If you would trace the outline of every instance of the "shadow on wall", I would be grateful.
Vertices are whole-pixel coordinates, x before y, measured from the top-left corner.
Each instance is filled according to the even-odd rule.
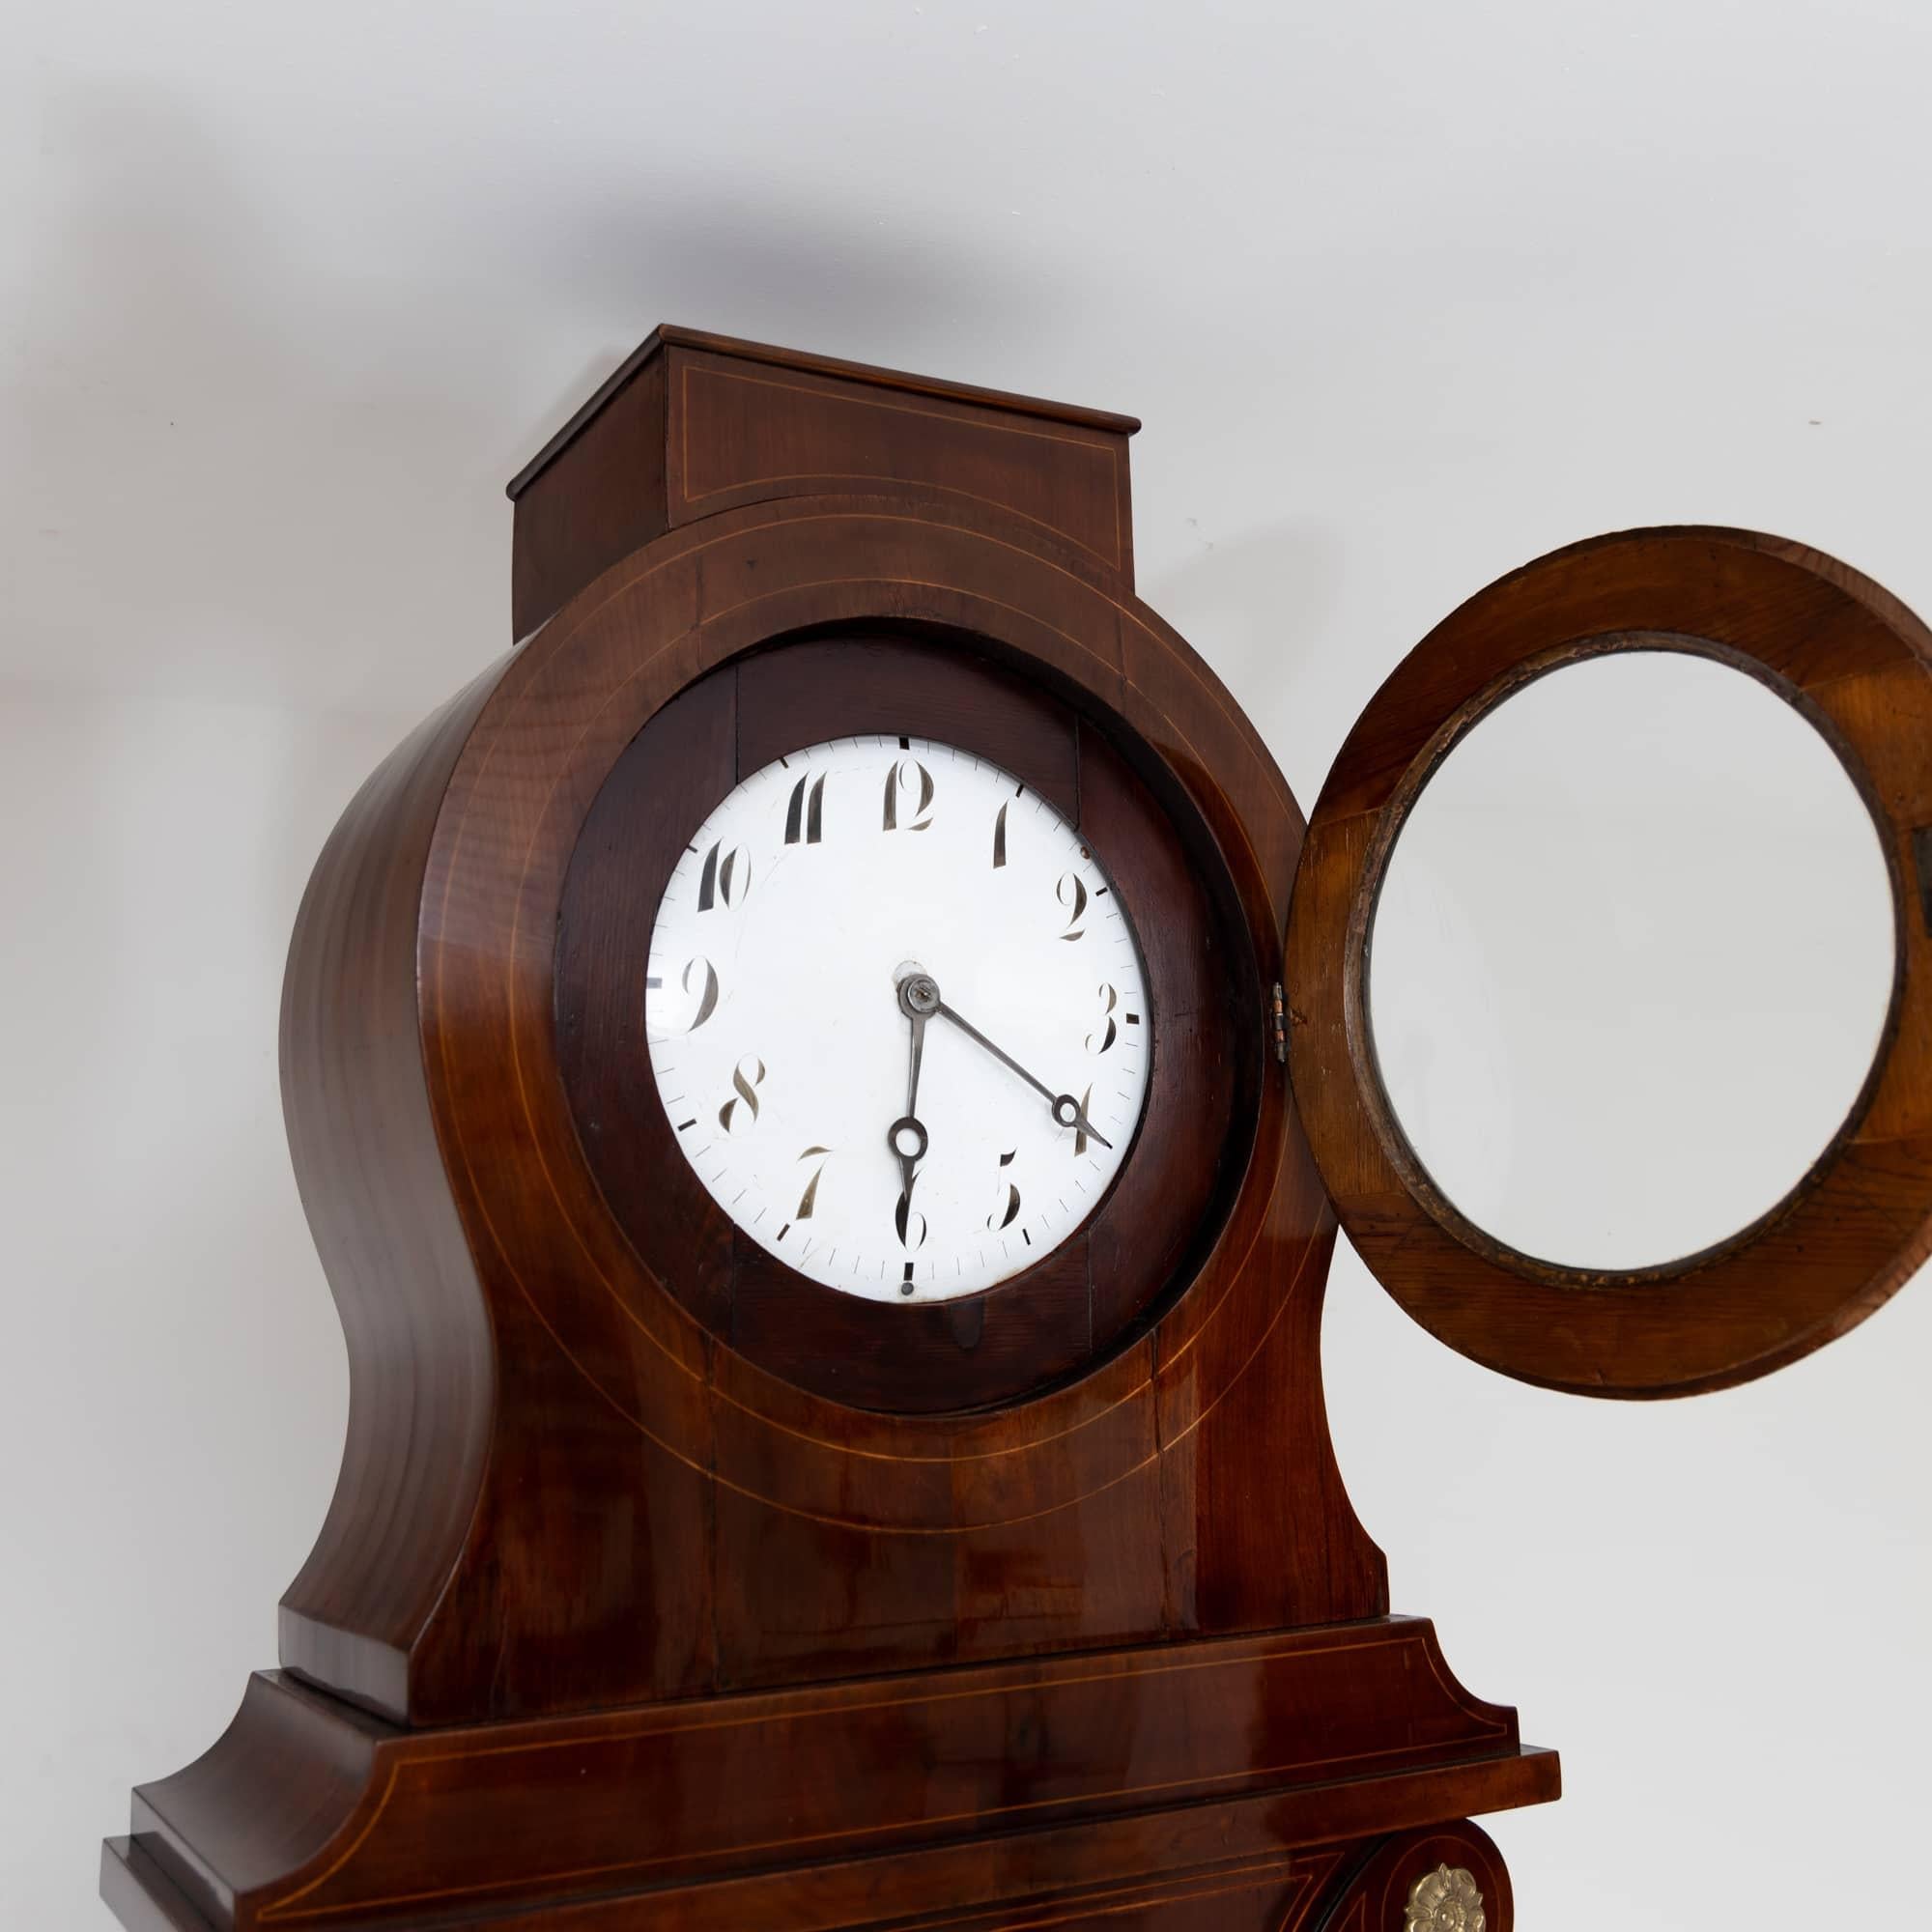
[[[332,156],[237,141],[174,98],[88,87],[51,97],[43,144],[64,161],[39,213],[18,343],[29,380],[8,387],[1,434],[21,458],[14,527],[28,533],[18,579],[21,608],[0,676],[346,709],[428,711],[507,643],[508,515],[501,485],[659,320],[675,320],[852,355],[987,372],[989,340],[1025,340],[1076,300],[1057,263],[1018,249],[994,253],[956,234],[859,225],[853,210],[784,204],[782,187],[747,206],[709,178],[686,190],[692,158],[588,183],[575,202],[500,190],[510,167],[502,154],[439,155],[437,167],[393,163],[361,149]],[[568,152],[551,169],[559,190],[571,187]]]
[[[1288,519],[1223,539],[1203,539],[1197,555],[1141,584],[1139,592],[1201,652],[1241,705],[1283,767],[1303,812],[1312,810],[1315,794],[1352,718],[1326,701],[1330,680],[1311,673],[1331,643],[1326,628],[1340,605],[1344,580],[1343,544],[1333,529],[1307,519]]]
[[[987,249],[960,230],[889,228],[882,222],[860,223],[850,207],[789,202],[782,185],[760,184],[756,201],[720,195],[714,185],[668,192],[661,182],[651,192],[582,201],[548,226],[538,284],[548,317],[578,317],[602,334],[603,354],[582,357],[573,378],[546,384],[517,444],[504,450],[506,476],[522,464],[656,325],[667,321],[849,359],[884,361],[963,381],[1001,385],[1000,349],[1052,327],[1089,320],[1094,290],[1070,274],[1062,260],[1023,246]]]

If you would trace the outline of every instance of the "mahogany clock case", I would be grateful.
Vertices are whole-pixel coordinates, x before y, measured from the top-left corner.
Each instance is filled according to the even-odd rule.
[[[292,1155],[351,1353],[353,1397],[342,1476],[319,1542],[282,1603],[281,1658],[203,1760],[135,1795],[133,1837],[107,1848],[103,1889],[130,1928],[464,1924],[513,1928],[1024,1926],[1381,1932],[1417,1899],[1469,1900],[1509,1932],[1508,1876],[1468,1815],[1556,1797],[1557,1763],[1455,1681],[1427,1624],[1389,1616],[1385,1570],[1336,1471],[1321,1396],[1319,1323],[1336,1220],[1309,1138],[1358,1245],[1399,1300],[1456,1346],[1531,1378],[1648,1393],[1771,1366],[1846,1325],[1921,1249],[1931,1175],[1908,1084],[1927,1048],[1916,926],[1889,1055],[1833,1166],[1733,1256],[1785,1268],[1747,1335],[1724,1294],[1615,1305],[1466,1242],[1390,1142],[1355,1005],[1374,864],[1441,733],[1517,667],[1625,629],[1698,637],[1801,685],[1864,761],[1904,878],[1932,774],[1913,729],[1927,699],[1924,635],[1879,592],[1805,553],[1728,532],[1658,532],[1551,558],[1465,607],[1409,658],[1349,740],[1311,834],[1255,729],[1197,656],[1133,592],[1124,419],[665,328],[654,335],[516,483],[515,648],[398,749],[344,813],[303,899],[284,994],[283,1071]],[[1158,1022],[1149,1107],[1114,1189],[1069,1251],[955,1306],[843,1305],[738,1241],[675,1150],[644,1061],[639,967],[664,875],[713,802],[784,748],[867,731],[938,737],[1022,773],[1094,838],[1132,906]],[[1829,1261],[1811,1282],[1778,1239],[1799,1215]]]
[[[1198,818],[1185,839],[1094,719],[975,651],[968,639],[885,630],[783,641],[715,670],[671,699],[625,749],[592,808],[573,856],[557,921],[556,1016],[559,1066],[585,1156],[614,1215],[641,1256],[656,1258],[665,1286],[721,1343],[797,1386],[865,1408],[962,1410],[1000,1402],[1085,1367],[1146,1322],[1211,1238],[1246,1154],[1236,1123],[1251,1123],[1264,1053],[1260,1026],[1235,1024],[1264,1005],[1252,952],[1240,958],[1229,881]],[[1141,942],[1149,988],[1152,1070],[1145,1122],[1098,1211],[1054,1254],[987,1292],[909,1309],[840,1293],[796,1273],[733,1227],[685,1162],[639,1045],[639,1017],[651,998],[639,982],[657,903],[693,830],[742,777],[811,743],[870,734],[935,739],[1010,772],[1094,843]]]
[[[1488,1874],[1468,1813],[1553,1798],[1557,1764],[1453,1679],[1426,1623],[1388,1617],[1385,1572],[1335,1471],[1320,1389],[1319,1312],[1334,1224],[1287,1097],[1274,986],[1302,820],[1258,736],[1202,663],[1132,592],[1124,419],[663,329],[517,484],[516,628],[534,633],[399,749],[352,804],[318,864],[290,953],[282,1051],[292,1154],[351,1351],[353,1397],[342,1478],[315,1551],[282,1603],[282,1674],[256,1678],[229,1732],[195,1765],[136,1794],[133,1839],[107,1849],[103,1886],[129,1924],[621,1926],[977,1924],[1313,1925],[1442,1848]],[[663,1139],[619,958],[652,913],[652,872],[739,772],[767,752],[867,727],[943,737],[1032,773],[1120,871],[1158,1002],[1154,1081],[1138,1138],[1067,1283],[1052,1269],[948,1311],[891,1305],[892,1344],[736,1251]]]

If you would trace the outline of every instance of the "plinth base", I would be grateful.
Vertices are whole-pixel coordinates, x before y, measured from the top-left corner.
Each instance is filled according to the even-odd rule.
[[[1134,1912],[1137,1929],[1278,1932],[1332,1917],[1361,1871],[1388,1864],[1392,1838],[1559,1795],[1556,1755],[1520,1746],[1514,1712],[1471,1699],[1451,1678],[1426,1621],[1395,1619],[1257,1637],[1179,1643],[531,1721],[414,1732],[388,1725],[278,1673],[257,1675],[229,1732],[196,1764],[134,1794],[132,1834],[104,1848],[101,1891],[129,1932],[363,1932],[363,1928],[457,1925],[531,1932],[767,1932],[941,1924],[955,1931],[1053,1924],[1063,1932]]]

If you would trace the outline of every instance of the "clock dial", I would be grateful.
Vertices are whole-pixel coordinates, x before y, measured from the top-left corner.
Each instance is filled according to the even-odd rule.
[[[1034,1265],[1074,1234],[1100,1201],[1130,1147],[1147,1094],[1153,1032],[1138,940],[1099,856],[1050,804],[1000,767],[930,739],[863,735],[790,753],[744,780],[708,817],[678,859],[657,910],[645,978],[645,1023],[653,1074],[679,1150],[734,1224],[789,1267],[829,1287],[873,1299],[928,1302],[987,1289]]]

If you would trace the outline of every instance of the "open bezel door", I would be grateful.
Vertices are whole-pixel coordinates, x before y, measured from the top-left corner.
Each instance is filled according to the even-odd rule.
[[[1527,1382],[1587,1394],[1639,1399],[1716,1389],[1774,1371],[1846,1332],[1895,1292],[1932,1248],[1932,633],[1898,601],[1847,566],[1794,543],[1745,531],[1687,526],[1608,535],[1551,554],[1494,583],[1458,610],[1408,655],[1366,707],[1344,745],[1312,815],[1285,938],[1290,1072],[1296,1105],[1343,1226],[1371,1270],[1417,1322],[1463,1354]],[[1433,773],[1474,724],[1525,683],[1581,659],[1625,650],[1677,650],[1718,660],[1759,679],[1805,715],[1835,750],[1875,820],[1891,882],[1895,955],[1890,1004],[1870,1073],[1850,1113],[1816,1162],[1772,1209],[1725,1240],[1664,1265],[1611,1272],[1564,1267],[1512,1249],[1467,1220],[1435,1183],[1395,1116],[1378,1070],[1367,1009],[1368,959],[1377,900],[1402,823]]]

